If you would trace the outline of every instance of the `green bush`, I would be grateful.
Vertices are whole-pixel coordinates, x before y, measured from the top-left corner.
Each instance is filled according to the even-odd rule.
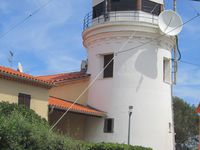
[[[53,132],[49,132],[50,127],[49,126],[47,121],[39,116],[32,110],[26,108],[26,107],[15,105],[17,104],[10,104],[5,102],[1,102],[3,103],[0,103],[0,149],[7,150],[48,150],[77,150],[78,144],[76,141],[74,141],[67,137],[60,135],[57,133]]]
[[[47,121],[36,114],[34,111],[22,106],[18,106],[17,104],[11,104],[4,102],[0,102],[0,150],[150,150],[152,149],[139,147],[129,146],[122,144],[118,144],[102,143],[96,144],[86,143],[81,141],[77,141],[73,140],[68,137],[59,134],[55,132],[49,132],[50,127]]]
[[[150,148],[146,148],[138,146],[129,146],[125,144],[121,144],[105,143],[100,143],[96,144],[88,144],[87,149],[88,150],[153,150]]]

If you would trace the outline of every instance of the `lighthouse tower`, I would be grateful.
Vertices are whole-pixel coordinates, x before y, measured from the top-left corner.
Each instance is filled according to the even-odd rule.
[[[172,105],[172,85],[171,72],[172,74],[171,50],[174,44],[173,37],[163,36],[158,26],[158,16],[163,10],[163,0],[93,0],[93,11],[87,15],[84,20],[83,42],[88,54],[88,68],[87,73],[91,75],[90,82],[96,79],[93,85],[89,90],[88,97],[88,105],[97,109],[105,111],[108,115],[104,118],[88,118],[85,129],[85,139],[94,142],[107,142],[122,143],[127,144],[129,140],[131,145],[136,145],[150,147],[156,150],[174,150],[174,135]],[[133,108],[131,114],[129,108]],[[105,66],[106,68],[102,71]],[[112,61],[113,56],[114,60]]]

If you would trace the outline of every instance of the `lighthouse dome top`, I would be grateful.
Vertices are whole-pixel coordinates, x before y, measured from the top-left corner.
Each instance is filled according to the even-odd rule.
[[[104,0],[93,0],[93,6],[94,6],[104,1]],[[149,0],[156,3],[163,4],[164,3],[164,0]],[[116,1],[120,1],[120,0],[116,0]],[[122,1],[122,0],[121,0]]]
[[[85,16],[84,21],[84,30],[85,30],[90,27],[104,23],[113,22],[146,22],[152,24],[158,24],[158,18],[159,14],[163,11],[163,0],[93,0],[92,7],[92,11]]]

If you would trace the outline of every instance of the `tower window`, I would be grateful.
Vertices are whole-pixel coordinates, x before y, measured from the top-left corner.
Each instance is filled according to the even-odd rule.
[[[113,133],[114,131],[114,119],[112,118],[107,118],[106,120],[105,118],[104,125],[104,133]]]
[[[24,93],[19,93],[18,98],[18,105],[23,105],[27,107],[28,108],[30,108],[30,105],[31,95],[23,94]]]
[[[114,54],[110,54],[108,55],[104,55],[104,69],[105,67],[104,71],[103,76],[105,78],[113,77],[113,62],[115,61],[112,60],[114,56]]]
[[[163,63],[163,81],[169,83],[171,83],[171,70],[170,67],[171,69],[170,64],[170,59],[166,58],[164,58]]]

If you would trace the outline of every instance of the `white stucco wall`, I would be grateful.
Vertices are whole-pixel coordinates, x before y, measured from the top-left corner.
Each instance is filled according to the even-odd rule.
[[[154,150],[173,150],[174,146],[174,134],[173,127],[170,132],[169,123],[173,124],[172,116],[171,85],[167,83],[163,82],[163,61],[164,57],[171,58],[171,54],[170,50],[172,45],[170,37],[162,37],[151,43],[125,53],[118,54],[114,62],[114,74],[113,78],[102,79],[102,77],[99,78],[89,90],[88,103],[91,106],[104,111],[108,113],[108,118],[114,118],[114,133],[103,133],[104,119],[96,119],[92,118],[87,120],[86,131],[86,140],[97,142],[108,142],[127,143],[128,131],[128,108],[131,104],[134,108],[132,117],[131,134],[131,144],[154,148]],[[88,71],[91,75],[91,82],[102,68],[102,55],[119,51],[120,48],[134,32],[134,37],[128,43],[123,50],[129,49],[150,41],[156,37],[160,36],[158,26],[147,23],[147,24],[137,22],[133,23],[127,22],[113,22],[94,26],[83,33],[84,44],[88,51]]]

